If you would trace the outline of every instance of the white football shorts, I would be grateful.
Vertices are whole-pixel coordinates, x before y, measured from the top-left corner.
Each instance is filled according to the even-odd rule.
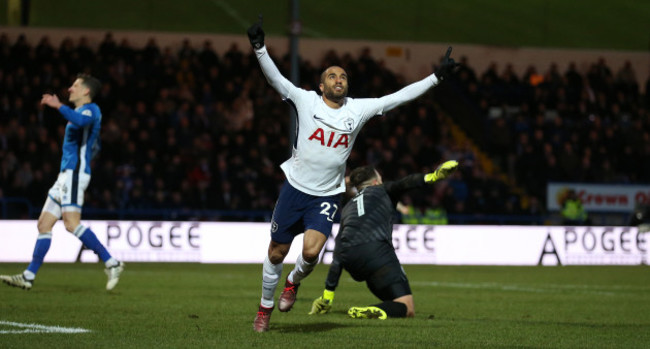
[[[85,191],[90,181],[90,175],[81,171],[79,172],[69,169],[60,173],[55,183],[50,189],[42,211],[51,213],[58,218],[62,218],[62,212],[80,212],[83,205]]]

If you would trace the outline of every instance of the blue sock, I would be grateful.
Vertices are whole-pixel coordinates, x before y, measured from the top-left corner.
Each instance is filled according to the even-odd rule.
[[[111,257],[110,253],[106,249],[97,238],[95,234],[88,228],[84,227],[83,225],[79,225],[73,232],[82,242],[86,247],[94,251],[100,258],[104,262],[108,261]]]
[[[44,260],[44,258],[50,248],[52,235],[50,231],[47,233],[39,234],[34,248],[33,257],[31,262],[27,268],[27,270],[36,275]]]

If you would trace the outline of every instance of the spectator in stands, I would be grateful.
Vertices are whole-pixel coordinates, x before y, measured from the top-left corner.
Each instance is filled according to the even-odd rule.
[[[565,197],[561,199],[561,214],[563,219],[562,224],[567,225],[589,225],[590,223],[587,213],[582,204],[581,200],[573,189],[569,189],[567,192]]]

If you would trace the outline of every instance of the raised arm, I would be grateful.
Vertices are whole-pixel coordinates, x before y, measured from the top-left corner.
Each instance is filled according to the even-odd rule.
[[[87,125],[91,123],[94,119],[91,110],[87,109],[84,110],[80,113],[65,105],[63,105],[59,108],[59,112],[69,121],[73,123],[78,126],[82,127]]]
[[[426,184],[431,184],[448,177],[457,170],[459,163],[454,160],[449,160],[438,166],[434,172],[423,175],[424,174],[412,174],[394,182],[388,182],[384,183],[384,187],[393,202],[396,203],[402,194],[412,189],[423,186]]]
[[[77,112],[71,108],[61,103],[59,99],[56,95],[52,94],[44,94],[42,97],[41,104],[43,104],[58,110],[67,120],[77,125],[82,127],[87,125],[91,123],[94,119],[91,111],[87,109],[81,113]]]
[[[424,174],[411,174],[399,180],[395,181],[388,181],[383,184],[386,191],[394,204],[396,204],[400,196],[404,193],[408,191],[425,185]]]
[[[270,57],[265,46],[263,46],[259,49],[255,49],[255,53],[261,67],[262,71],[270,85],[284,98],[289,98],[292,91],[298,88],[281,74],[279,70]]]
[[[265,34],[262,28],[262,17],[260,14],[259,21],[253,24],[247,31],[250,42],[254,50],[261,67],[263,73],[270,84],[280,93],[283,98],[289,98],[290,94],[293,89],[298,89],[292,83],[281,74],[279,70],[270,57],[264,43]]]
[[[435,74],[432,74],[427,77],[417,82],[411,84],[394,93],[379,98],[379,102],[383,107],[382,113],[395,108],[402,104],[403,104],[417,98],[422,95],[432,87],[438,84],[439,80]]]
[[[392,94],[379,98],[380,103],[383,107],[382,113],[388,111],[400,105],[410,101],[422,95],[431,88],[437,85],[441,81],[451,74],[458,65],[450,55],[453,48],[449,47],[438,69],[434,73],[419,81],[411,84]]]

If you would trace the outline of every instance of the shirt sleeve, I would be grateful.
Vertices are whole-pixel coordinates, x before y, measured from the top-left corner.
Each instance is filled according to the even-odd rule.
[[[292,93],[299,89],[281,74],[279,70],[270,57],[265,45],[261,48],[254,51],[260,64],[263,73],[270,84],[284,99],[290,99]]]
[[[80,113],[74,110],[66,105],[62,105],[59,109],[59,111],[64,117],[64,118],[78,126],[82,127],[87,125],[94,121],[95,116],[90,109],[83,109]]]
[[[325,285],[325,288],[330,291],[334,291],[338,285],[339,280],[342,273],[342,268],[340,262],[336,253],[335,252],[333,260],[330,266]]]
[[[401,179],[397,181],[391,182],[386,182],[383,184],[386,191],[394,204],[396,204],[402,194],[408,191],[425,185],[424,176],[423,174],[412,174]]]
[[[393,109],[402,104],[410,101],[422,95],[432,87],[438,84],[438,80],[434,73],[417,82],[411,84],[394,93],[379,98],[380,103],[383,107],[382,113]]]
[[[364,115],[367,117],[371,117],[375,115],[380,115],[403,104],[419,97],[439,82],[435,74],[432,74],[427,77],[419,81],[406,86],[400,90],[394,93],[378,98],[359,98],[354,101],[360,105]]]

